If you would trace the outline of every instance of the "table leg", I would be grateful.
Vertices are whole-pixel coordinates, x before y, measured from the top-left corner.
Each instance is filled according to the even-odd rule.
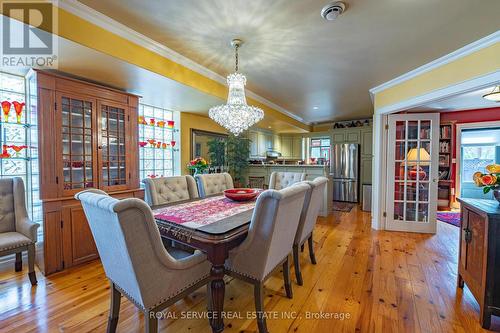
[[[223,321],[222,314],[224,307],[225,281],[224,283],[224,264],[217,264],[213,263],[210,273],[211,277],[211,309],[213,318],[209,321],[212,328],[212,332],[217,333],[224,331],[224,325]]]

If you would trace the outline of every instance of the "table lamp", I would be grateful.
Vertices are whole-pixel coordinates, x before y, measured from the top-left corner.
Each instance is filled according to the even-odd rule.
[[[417,179],[421,180],[426,178],[427,174],[420,166],[430,166],[430,156],[425,148],[411,148],[406,157],[406,166],[414,166],[409,172],[409,179]],[[417,168],[417,163],[419,165]]]

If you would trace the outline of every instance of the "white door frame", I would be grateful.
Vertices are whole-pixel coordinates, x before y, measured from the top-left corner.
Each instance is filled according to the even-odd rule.
[[[475,128],[475,129],[496,127],[500,127],[500,121],[486,121],[488,122],[468,123],[460,123],[456,124],[456,141],[455,139],[456,145],[455,169],[456,167],[455,174],[455,195],[457,198],[460,194],[460,188],[461,184],[460,180],[461,156],[461,137],[463,129],[468,129]]]
[[[439,89],[430,92],[423,95],[417,96],[404,101],[383,107],[375,111],[373,118],[373,148],[374,154],[373,159],[372,192],[372,228],[379,230],[385,230],[386,214],[386,204],[384,199],[386,192],[387,172],[386,164],[387,154],[387,131],[386,127],[387,123],[387,115],[389,114],[416,108],[425,104],[442,100],[458,95],[500,84],[500,70],[475,78]],[[373,92],[375,88],[370,91]]]

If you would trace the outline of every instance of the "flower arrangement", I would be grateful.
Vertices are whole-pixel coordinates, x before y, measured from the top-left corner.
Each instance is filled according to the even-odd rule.
[[[487,174],[483,174],[482,172],[474,172],[473,179],[477,187],[483,187],[483,193],[485,194],[493,190],[495,192],[495,198],[497,198],[497,194],[500,191],[500,164],[493,164],[486,166]]]
[[[195,175],[202,172],[204,170],[209,166],[207,161],[203,158],[201,157],[197,157],[189,162],[187,166],[187,167],[189,170],[193,170],[195,171]]]

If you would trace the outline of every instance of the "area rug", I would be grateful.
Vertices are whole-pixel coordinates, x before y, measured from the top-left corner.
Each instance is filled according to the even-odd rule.
[[[334,201],[333,204],[333,209],[334,211],[349,212],[351,211],[355,204],[351,203]]]
[[[437,212],[437,220],[453,225],[457,227],[460,227],[461,223],[460,218],[460,212]]]

